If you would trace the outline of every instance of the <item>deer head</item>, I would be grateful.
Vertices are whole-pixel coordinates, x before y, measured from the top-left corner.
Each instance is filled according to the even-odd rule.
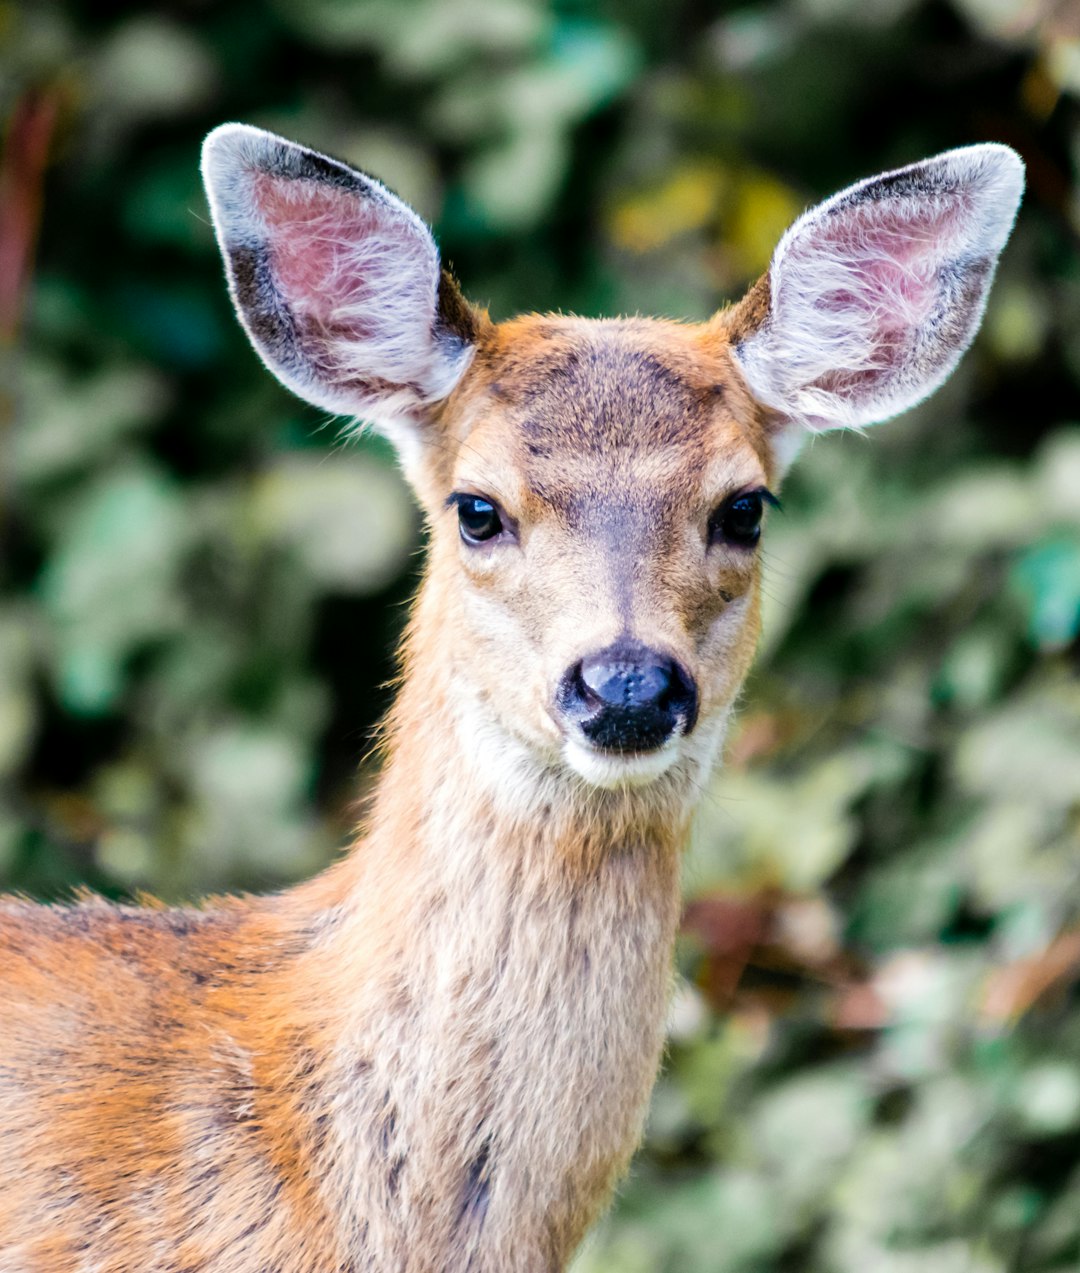
[[[429,616],[427,647],[460,704],[458,747],[522,749],[545,775],[597,787],[697,783],[714,764],[732,704],[749,665],[759,626],[759,540],[782,473],[809,432],[877,423],[920,401],[947,377],[975,335],[1000,251],[1013,224],[1023,186],[1023,165],[1004,145],[975,145],[860,182],[804,214],[782,238],[768,271],[742,300],[700,326],[657,320],[528,316],[497,324],[463,299],[423,221],[377,181],[332,159],[248,126],[224,125],[206,140],[204,173],[235,307],[260,357],[283,383],[319,408],[370,422],[392,439],[431,526],[431,554],[421,611]]]

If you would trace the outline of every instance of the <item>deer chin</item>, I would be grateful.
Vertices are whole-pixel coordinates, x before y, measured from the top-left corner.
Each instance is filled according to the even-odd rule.
[[[657,749],[649,752],[622,754],[599,750],[580,738],[567,737],[563,745],[562,756],[565,763],[575,774],[592,786],[607,789],[647,786],[669,772],[681,757],[683,736],[677,733]]]

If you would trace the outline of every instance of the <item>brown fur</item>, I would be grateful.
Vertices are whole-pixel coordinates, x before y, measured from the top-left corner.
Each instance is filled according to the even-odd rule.
[[[64,909],[9,900],[0,909],[0,1269],[7,1273],[206,1273],[561,1270],[606,1201],[636,1146],[660,1056],[677,915],[679,850],[757,638],[758,563],[753,550],[705,547],[708,516],[729,493],[769,482],[773,463],[764,424],[728,357],[727,318],[700,328],[656,321],[527,317],[496,327],[445,292],[446,323],[479,341],[472,368],[438,415],[410,474],[433,527],[429,564],[404,644],[404,686],[387,725],[385,769],[366,833],[342,862],[309,883],[274,897],[214,900],[199,910],[115,907],[90,899]],[[672,653],[698,680],[700,721],[677,765],[646,786],[590,787],[565,767],[551,705],[554,683],[571,663],[625,634]],[[463,550],[446,497],[454,489],[492,496],[519,527],[520,549]]]

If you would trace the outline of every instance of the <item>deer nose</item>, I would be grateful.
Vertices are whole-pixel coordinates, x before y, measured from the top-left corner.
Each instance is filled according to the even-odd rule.
[[[676,660],[638,643],[622,641],[582,659],[564,674],[556,697],[562,716],[577,725],[588,740],[602,750],[625,753],[652,751],[664,744],[677,730],[688,734],[697,720],[697,691],[692,679]]]

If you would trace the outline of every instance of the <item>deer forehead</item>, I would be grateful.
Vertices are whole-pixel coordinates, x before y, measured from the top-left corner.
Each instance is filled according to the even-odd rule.
[[[665,524],[729,491],[767,481],[770,457],[762,422],[727,354],[726,344],[702,328],[656,320],[595,320],[531,316],[497,326],[479,354],[470,379],[470,408],[461,415],[452,481],[504,500],[513,514],[539,517],[554,510],[566,524],[583,528],[592,523],[626,525],[647,519]]]

